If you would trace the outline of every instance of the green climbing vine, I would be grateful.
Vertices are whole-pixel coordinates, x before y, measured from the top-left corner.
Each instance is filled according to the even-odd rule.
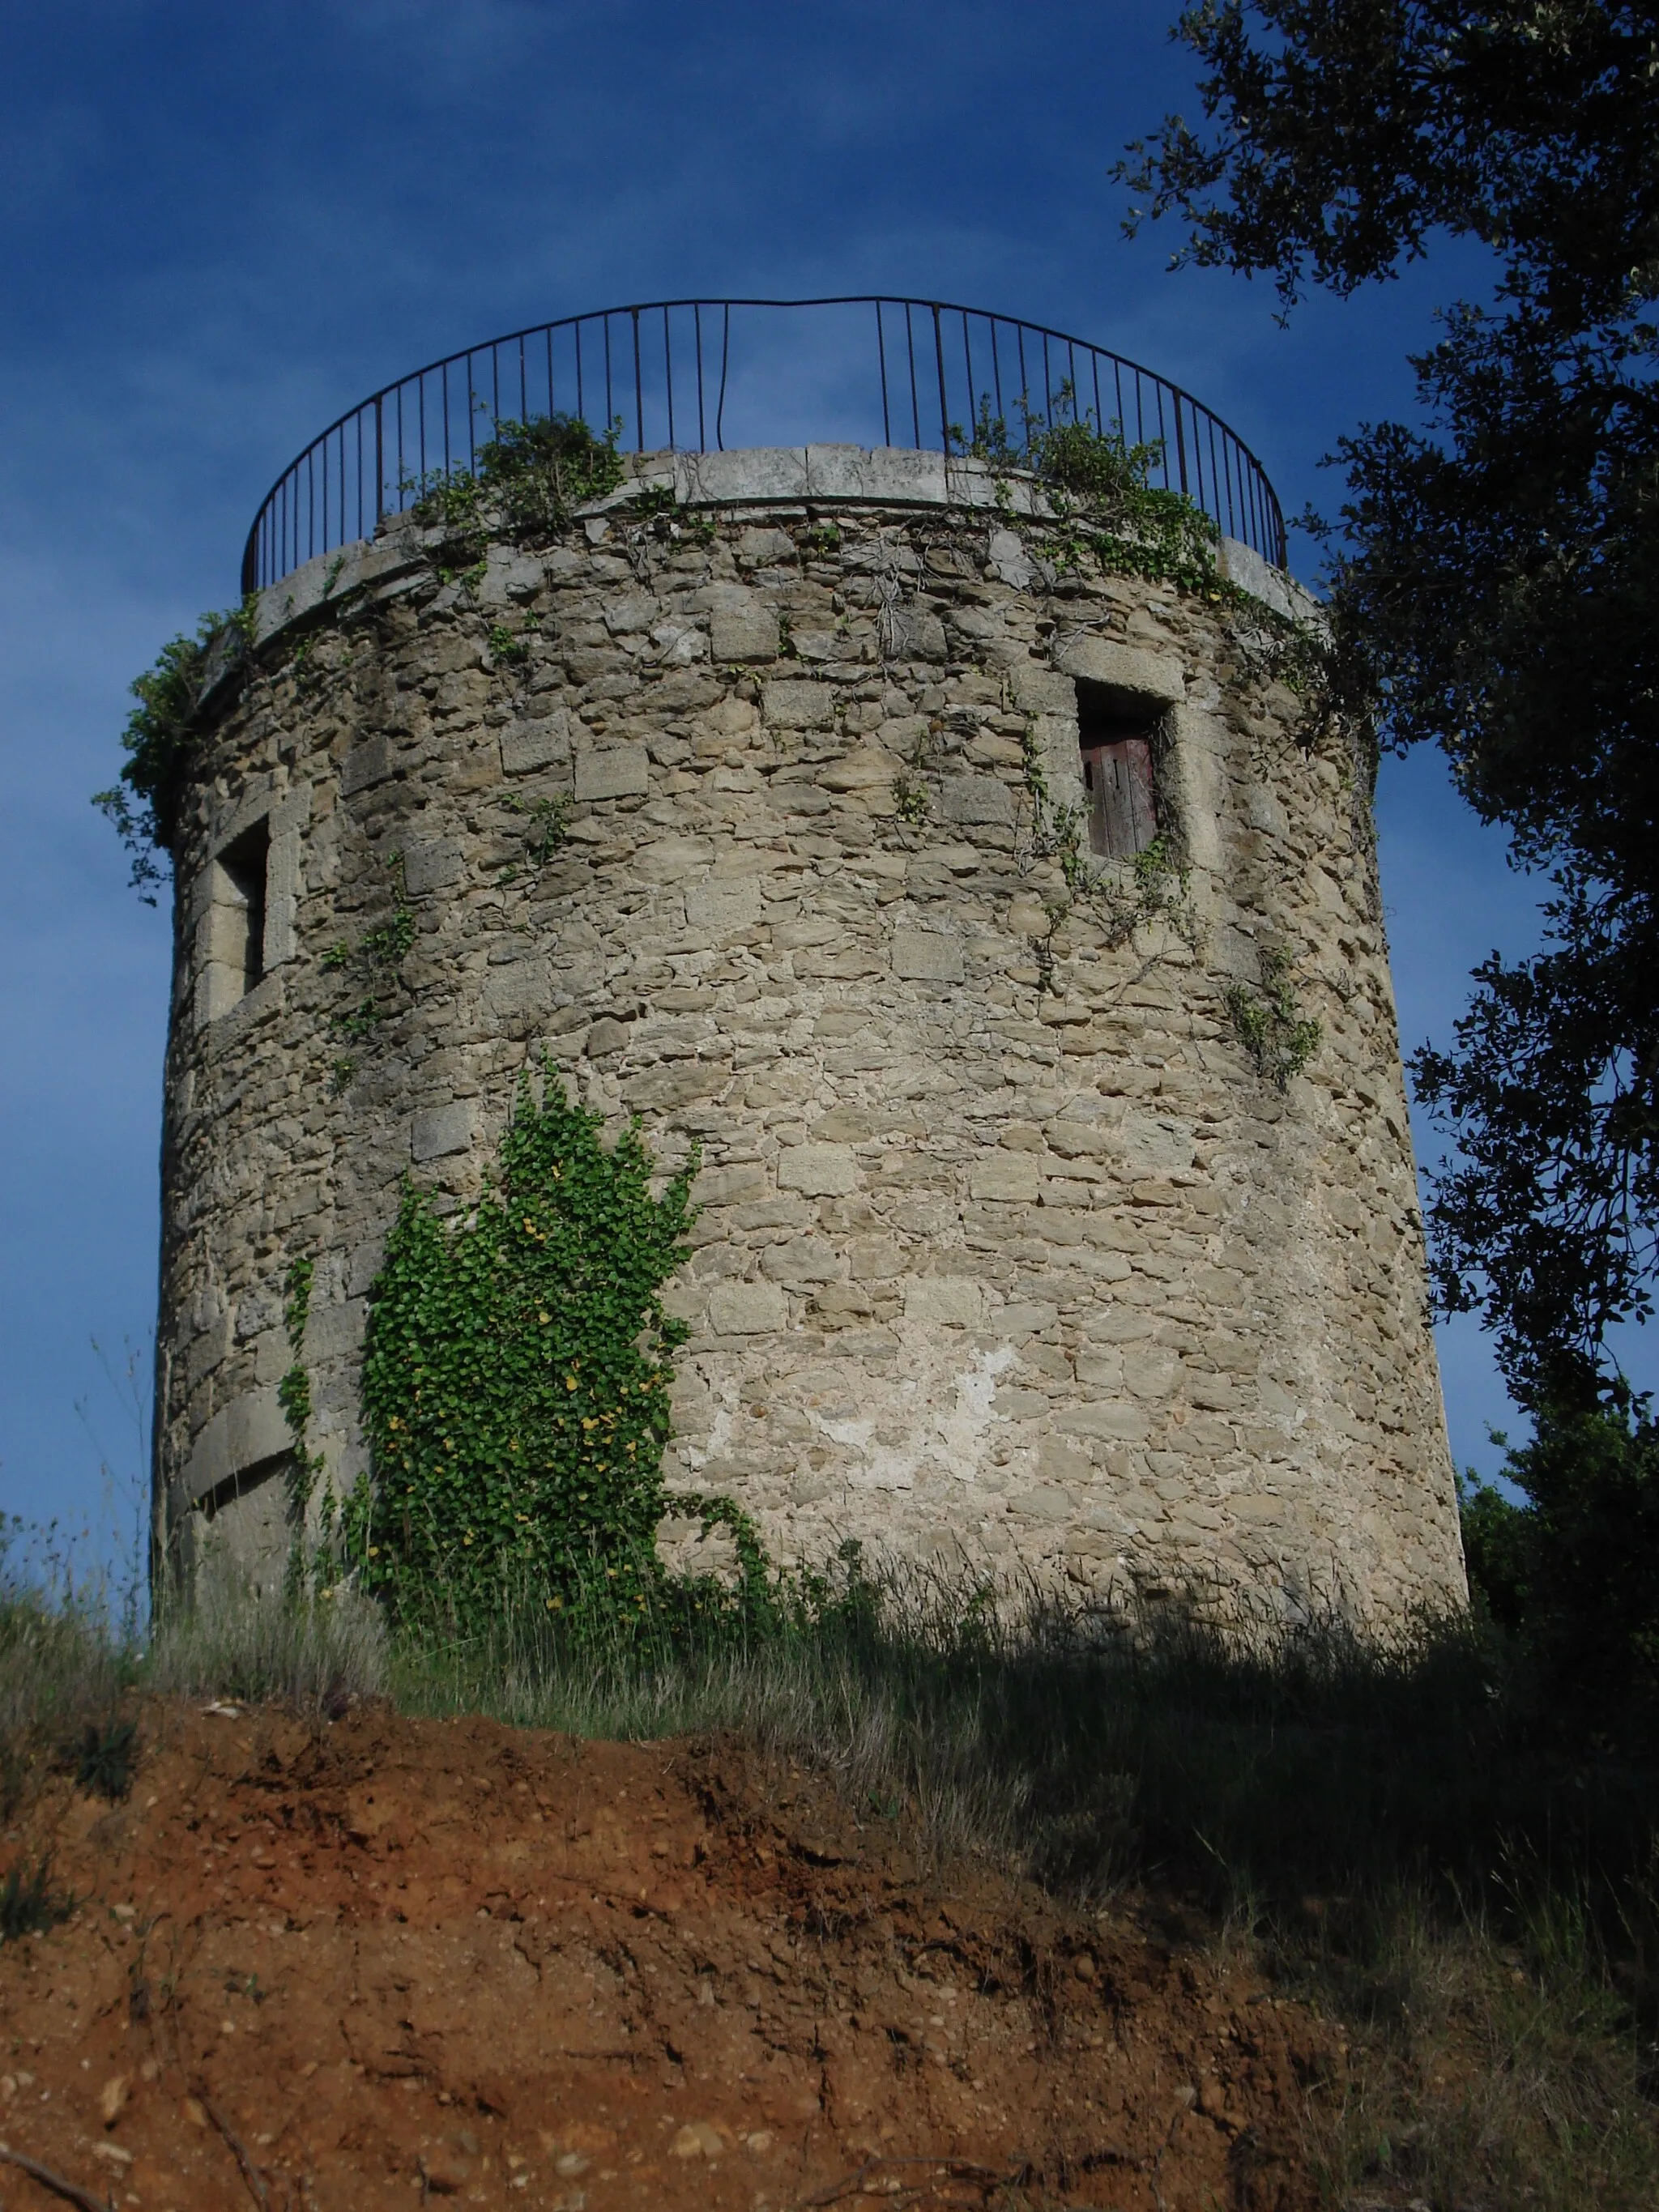
[[[1322,1039],[1321,1023],[1302,1014],[1294,994],[1290,957],[1281,950],[1267,950],[1261,954],[1260,990],[1236,982],[1226,987],[1225,1005],[1236,1034],[1262,1079],[1281,1091],[1308,1066]]]
[[[426,1195],[409,1182],[373,1290],[362,1399],[372,1469],[346,1499],[339,1526],[346,1566],[399,1616],[447,1613],[463,1624],[480,1622],[536,1590],[554,1610],[599,1579],[620,1607],[647,1606],[656,1578],[654,1534],[665,1505],[660,1460],[668,1436],[672,1355],[687,1330],[663,1305],[663,1287],[687,1255],[697,1153],[653,1196],[656,1164],[636,1129],[606,1148],[599,1115],[568,1103],[550,1061],[544,1064],[540,1100],[525,1079],[491,1182],[467,1219],[447,1224]],[[710,1500],[675,1501],[708,1515]]]
[[[319,963],[325,973],[349,973],[367,987],[353,1006],[336,1010],[330,1017],[330,1031],[340,1041],[359,1046],[372,1042],[390,1011],[383,994],[402,985],[401,964],[416,941],[416,916],[407,895],[404,859],[401,851],[393,851],[387,863],[395,902],[388,921],[367,933],[355,947],[340,939],[325,950]],[[332,1077],[337,1091],[349,1084],[356,1072],[356,1060],[346,1054],[333,1062]]]

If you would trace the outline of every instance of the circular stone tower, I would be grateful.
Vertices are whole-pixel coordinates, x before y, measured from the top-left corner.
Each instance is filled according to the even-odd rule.
[[[946,325],[916,319],[898,426],[892,303],[875,305],[885,418],[870,444],[632,452],[623,484],[532,539],[480,530],[459,570],[453,527],[408,501],[411,449],[379,394],[283,479],[249,549],[252,644],[211,666],[177,848],[175,983],[167,1073],[156,1468],[157,1536],[186,1553],[206,1522],[254,1572],[279,1574],[288,1549],[286,1271],[310,1258],[308,1439],[338,1488],[363,1467],[356,1399],[368,1293],[405,1176],[459,1210],[478,1192],[522,1073],[546,1057],[573,1093],[621,1125],[635,1115],[665,1162],[702,1147],[694,1252],[671,1297],[692,1333],[679,1358],[669,1486],[732,1493],[780,1558],[823,1559],[839,1541],[1145,1591],[1206,1579],[1281,1606],[1340,1602],[1377,1620],[1464,1590],[1363,759],[1304,726],[1304,702],[1274,674],[1310,606],[1283,573],[1258,478],[1225,509],[1212,417],[1139,371],[1134,406],[1073,403],[1073,416],[1145,434],[1144,389],[1169,395],[1152,459],[1220,522],[1215,577],[1158,581],[983,438],[975,459],[949,423]],[[705,302],[690,403],[687,345],[654,386],[638,341],[653,311],[633,310],[633,383],[602,401],[643,447],[663,387],[705,441]],[[939,451],[903,442],[939,346]],[[547,412],[565,399],[548,335]],[[499,386],[495,417],[538,410]],[[1208,425],[1210,477],[1188,459]]]

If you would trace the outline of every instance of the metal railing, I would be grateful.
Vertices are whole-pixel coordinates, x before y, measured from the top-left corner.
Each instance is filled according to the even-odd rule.
[[[1111,351],[1040,325],[946,303],[870,295],[802,301],[688,300],[614,308],[519,331],[433,363],[372,395],[328,427],[283,473],[260,507],[246,545],[243,592],[272,584],[310,558],[371,534],[385,515],[406,508],[435,471],[471,466],[499,421],[565,412],[616,434],[623,451],[705,450],[830,442],[957,452],[983,401],[1013,426],[1022,407],[1047,426],[1070,405],[1103,431],[1116,424],[1127,441],[1157,447],[1150,482],[1188,495],[1228,536],[1243,540],[1277,568],[1286,564],[1280,504],[1255,454],[1212,412],[1178,386]]]

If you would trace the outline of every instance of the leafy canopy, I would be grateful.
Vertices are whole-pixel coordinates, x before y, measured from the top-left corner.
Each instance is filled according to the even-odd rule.
[[[1546,953],[1518,966],[1489,960],[1452,1051],[1419,1055],[1419,1091],[1458,1136],[1464,1164],[1442,1176],[1430,1212],[1443,1302],[1486,1312],[1513,1386],[1530,1402],[1591,1398],[1609,1378],[1607,1328],[1644,1310],[1656,1255],[1655,1149],[1659,1092],[1659,649],[1651,616],[1659,560],[1659,397],[1651,307],[1659,283],[1659,9],[1605,0],[1540,0],[1478,8],[1429,0],[1206,0],[1182,15],[1175,32],[1201,59],[1202,130],[1172,117],[1119,167],[1146,215],[1177,214],[1188,234],[1181,258],[1274,276],[1287,309],[1311,283],[1346,294],[1430,252],[1437,232],[1467,234],[1492,248],[1497,281],[1491,301],[1449,308],[1437,344],[1413,361],[1423,425],[1368,424],[1339,444],[1350,490],[1331,544],[1332,625],[1337,649],[1369,690],[1385,744],[1437,744],[1481,818],[1509,829],[1518,860],[1555,877]]]

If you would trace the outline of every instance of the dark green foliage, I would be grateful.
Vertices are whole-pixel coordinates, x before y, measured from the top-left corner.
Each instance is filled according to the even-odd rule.
[[[613,423],[605,437],[597,437],[580,417],[556,414],[519,421],[505,418],[496,421],[493,434],[478,450],[475,467],[434,474],[418,483],[412,512],[423,522],[445,526],[460,543],[477,548],[487,538],[492,518],[513,537],[543,538],[565,526],[577,506],[619,489],[627,473],[617,447],[621,422]]]
[[[1516,1506],[1490,1487],[1465,1488],[1461,1504],[1471,1582],[1496,1620],[1543,1673],[1552,1700],[1601,1735],[1622,1743],[1651,1736],[1659,1720],[1659,1428],[1639,1405],[1613,1402],[1593,1407],[1545,1406],[1532,1443],[1510,1452],[1504,1472],[1526,1500]]]
[[[608,1151],[600,1141],[601,1117],[569,1104],[550,1066],[538,1104],[526,1079],[502,1142],[499,1174],[469,1220],[448,1226],[409,1184],[372,1295],[362,1400],[374,1472],[346,1503],[343,1530],[347,1556],[361,1583],[403,1614],[437,1609],[472,1623],[531,1589],[556,1607],[596,1571],[627,1601],[643,1605],[663,1500],[660,1460],[669,1433],[670,1354],[686,1330],[662,1305],[662,1288],[684,1255],[696,1158],[653,1199],[652,1156],[634,1130]]]
[[[1429,250],[1437,230],[1482,240],[1498,260],[1496,303],[1450,308],[1436,346],[1414,361],[1423,425],[1371,424],[1339,446],[1350,487],[1330,573],[1335,658],[1376,705],[1385,744],[1438,744],[1480,814],[1510,829],[1519,859],[1556,876],[1555,942],[1543,958],[1515,969],[1488,963],[1455,1049],[1419,1060],[1423,1094],[1453,1128],[1468,1163],[1443,1179],[1432,1218],[1442,1294],[1495,1321],[1511,1383],[1539,1404],[1576,1368],[1581,1403],[1607,1373],[1606,1328],[1643,1310],[1656,1258],[1654,1147],[1659,1076],[1659,632],[1651,618],[1659,557],[1659,384],[1651,308],[1659,294],[1659,112],[1651,73],[1659,9],[1620,0],[1547,0],[1522,9],[1472,9],[1447,0],[1211,0],[1182,14],[1176,32],[1203,61],[1204,133],[1171,118],[1119,172],[1155,215],[1176,211],[1189,230],[1184,258],[1276,276],[1287,307],[1310,282],[1345,293]]]
[[[1134,574],[1226,597],[1216,567],[1217,526],[1194,501],[1181,494],[1150,486],[1146,478],[1163,450],[1158,441],[1129,445],[1119,423],[1099,424],[1091,410],[1080,410],[1069,379],[1052,395],[1046,416],[1033,410],[1024,396],[1016,403],[1021,427],[1012,432],[1006,416],[993,413],[989,395],[981,395],[972,434],[951,424],[950,439],[963,452],[992,465],[1031,472],[1048,489],[1057,513],[1058,532],[1045,550],[1060,568],[1073,567],[1086,551],[1109,572]]]
[[[135,1722],[87,1723],[70,1760],[77,1789],[113,1802],[124,1801],[130,1792],[137,1766],[139,1734]]]
[[[1459,1156],[1437,1176],[1427,1207],[1437,1295],[1446,1311],[1484,1309],[1497,1329],[1499,1358],[1516,1390],[1537,1403],[1597,1402],[1604,1338],[1616,1322],[1649,1317],[1659,1249],[1659,1100],[1655,1100],[1655,973],[1659,949],[1613,895],[1565,881],[1547,909],[1547,950],[1515,965],[1494,955],[1475,972],[1480,992],[1456,1028],[1453,1050],[1419,1049],[1411,1062],[1417,1096],[1455,1137]]]
[[[67,1919],[75,1910],[76,1901],[70,1893],[53,1889],[50,1856],[43,1854],[32,1867],[20,1856],[0,1881],[0,1943],[27,1935],[44,1933]]]
[[[154,905],[155,887],[165,878],[155,855],[173,851],[178,832],[196,711],[205,676],[210,647],[219,633],[229,628],[246,641],[250,618],[246,609],[228,613],[206,613],[200,617],[195,636],[177,635],[163,647],[153,667],[136,678],[130,688],[138,703],[130,712],[122,740],[126,757],[117,785],[94,795],[94,802],[113,824],[131,856],[131,884]]]
[[[1436,229],[1475,235],[1516,264],[1552,272],[1554,303],[1564,320],[1590,321],[1619,307],[1635,273],[1651,269],[1659,249],[1659,117],[1650,78],[1656,10],[1623,0],[1539,0],[1534,5],[1475,9],[1452,0],[1203,0],[1182,11],[1175,33],[1208,68],[1200,88],[1205,118],[1219,127],[1206,139],[1176,116],[1130,151],[1118,174],[1155,216],[1176,211],[1189,228],[1183,261],[1274,274],[1288,304],[1310,283],[1344,295],[1425,252]]]

